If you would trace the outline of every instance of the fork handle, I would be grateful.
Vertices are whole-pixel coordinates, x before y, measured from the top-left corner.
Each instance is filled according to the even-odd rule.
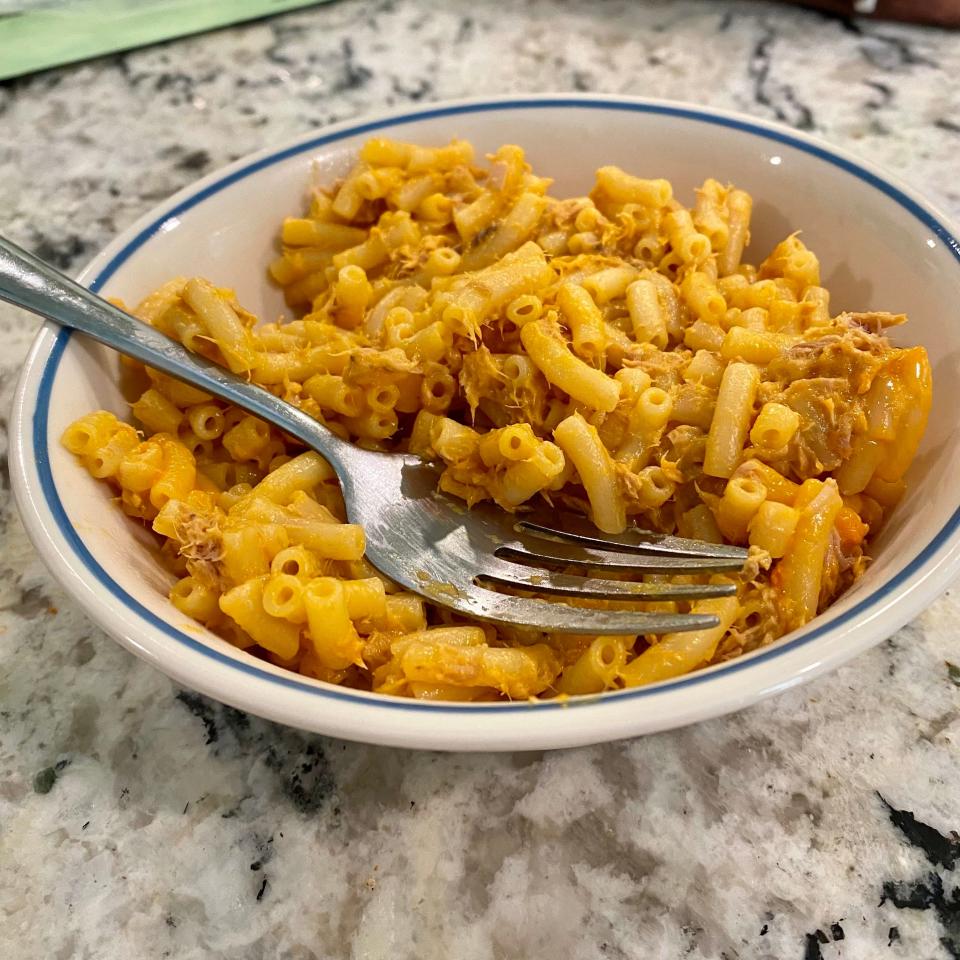
[[[242,408],[294,436],[319,452],[328,460],[343,482],[348,478],[347,463],[354,448],[311,417],[260,387],[248,383],[224,368],[188,350],[153,327],[130,316],[4,237],[0,236],[0,298],[52,322],[81,332],[117,351]]]

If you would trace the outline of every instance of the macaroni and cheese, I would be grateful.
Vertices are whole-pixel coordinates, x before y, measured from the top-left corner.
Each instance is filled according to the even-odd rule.
[[[868,562],[866,543],[902,496],[906,472],[920,444],[931,402],[931,371],[924,348],[894,348],[883,333],[901,314],[833,312],[817,258],[794,233],[754,265],[742,259],[750,238],[751,196],[709,178],[686,208],[665,179],[642,179],[611,165],[599,169],[590,195],[556,200],[516,146],[503,146],[482,166],[465,140],[434,148],[373,138],[340,183],[312,188],[306,210],[284,219],[270,273],[296,318],[259,324],[230,291],[200,277],[172,279],[132,311],[138,318],[304,410],[342,437],[377,448],[409,450],[443,465],[440,488],[470,505],[488,499],[513,512],[538,501],[589,514],[598,529],[615,534],[629,525],[752,548],[735,597],[696,601],[691,609],[717,615],[715,629],[663,637],[543,635],[467,622],[396,587],[364,560],[364,530],[346,522],[336,477],[323,459],[255,417],[149,368],[125,361],[143,386],[131,410],[140,430],[103,411],[82,417],[62,439],[93,475],[111,483],[125,512],[151,526],[176,578],[169,597],[178,610],[257,656],[327,682],[424,699],[493,700],[590,693],[659,681],[755,649],[810,621],[858,577]],[[644,609],[687,610],[691,604],[658,602]]]

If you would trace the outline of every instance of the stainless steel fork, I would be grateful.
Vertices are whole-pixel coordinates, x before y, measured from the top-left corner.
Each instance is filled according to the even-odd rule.
[[[472,509],[437,491],[438,469],[409,454],[372,452],[343,441],[308,415],[264,390],[242,380],[110,304],[9,241],[0,236],[0,298],[60,325],[78,330],[116,350],[249,411],[321,453],[340,478],[349,520],[365,527],[368,560],[390,579],[436,604],[479,619],[554,632],[633,635],[693,630],[715,626],[718,620],[710,615],[580,607],[518,593],[621,601],[684,600],[733,594],[733,584],[642,583],[603,578],[603,573],[620,572],[682,575],[742,569],[746,550],[634,530],[616,536],[602,535],[585,518],[538,513],[512,515],[486,503]],[[573,568],[585,575],[560,572]]]

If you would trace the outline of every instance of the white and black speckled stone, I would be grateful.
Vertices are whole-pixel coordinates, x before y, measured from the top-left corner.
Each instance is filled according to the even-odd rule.
[[[53,583],[28,544],[0,476],[0,956],[12,958],[354,958],[493,960],[501,958],[807,958],[960,957],[956,883],[960,690],[945,661],[958,662],[958,601],[949,594],[898,635],[827,678],[732,717],[632,742],[548,755],[442,756],[349,745],[277,727],[185,692],[102,636]],[[890,25],[860,24],[749,2],[502,3],[358,2],[324,7],[0,85],[0,229],[63,268],[74,268],[149,207],[205,170],[305,129],[395,104],[483,92],[587,90],[675,97],[780,119],[881,162],[959,214],[955,159],[960,135],[960,47],[955,34]],[[5,411],[34,327],[30,318],[4,309],[0,313],[0,411]]]

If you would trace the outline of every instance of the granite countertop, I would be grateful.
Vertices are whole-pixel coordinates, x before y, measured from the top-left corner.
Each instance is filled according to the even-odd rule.
[[[959,828],[960,685],[957,599],[949,593],[900,633],[825,679],[725,719],[629,742],[551,754],[441,755],[356,746],[273,725],[183,690],[103,636],[53,582],[28,542],[13,507],[5,468],[0,484],[0,952],[6,958],[359,958],[489,960],[496,958],[767,958],[785,960],[960,957]],[[504,91],[590,90],[681,98],[782,120],[884,164],[960,216],[956,158],[960,140],[960,42],[954,33],[835,19],[795,9],[750,2],[506,2],[351,0],[0,85],[0,230],[62,268],[75,269],[142,212],[200,174],[279,139],[384,106]],[[35,327],[32,319],[0,309],[0,414],[5,413]]]

